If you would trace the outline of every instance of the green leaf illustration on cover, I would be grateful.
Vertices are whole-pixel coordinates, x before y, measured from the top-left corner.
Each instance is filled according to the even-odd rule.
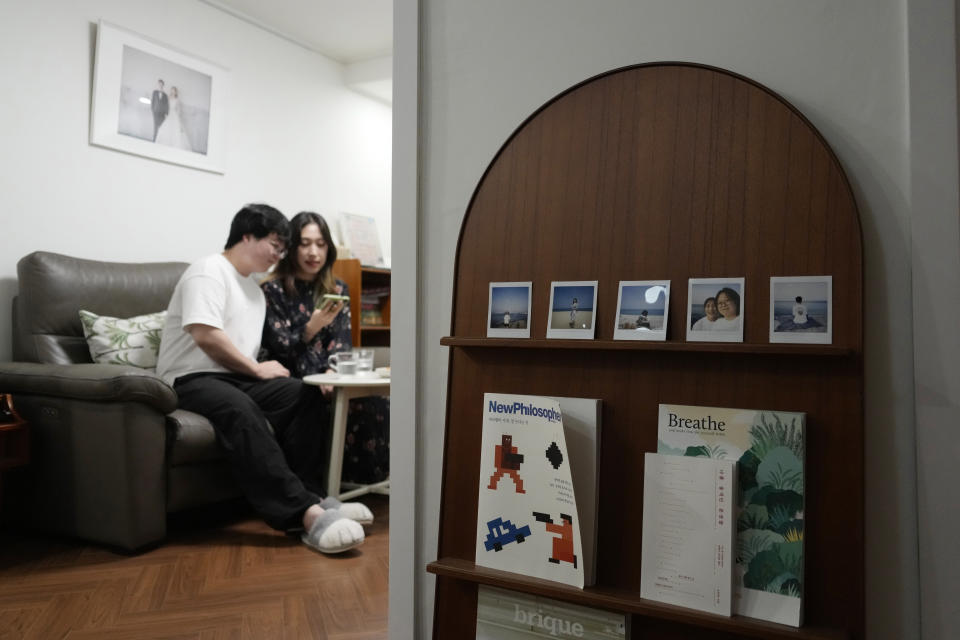
[[[802,620],[804,512],[804,436],[806,421],[804,413],[670,405],[660,405],[657,452],[679,455],[737,459],[737,574],[741,582],[735,609],[738,614],[799,626]]]

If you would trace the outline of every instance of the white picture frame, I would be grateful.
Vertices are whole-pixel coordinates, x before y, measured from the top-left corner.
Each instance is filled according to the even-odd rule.
[[[552,339],[593,339],[595,334],[598,280],[591,281],[552,281],[548,316],[546,337]]]
[[[386,268],[376,219],[370,216],[341,212],[339,216],[339,224],[344,244],[349,248],[351,256],[360,260],[362,265],[381,268]]]
[[[489,287],[487,324],[487,338],[529,338],[532,300],[532,282],[490,282]]]
[[[686,337],[688,342],[743,342],[743,329],[745,321],[745,278],[689,278],[688,285],[686,327]],[[708,316],[712,316],[708,308],[710,298],[714,299],[718,315],[712,322]],[[720,310],[730,308],[731,304],[736,307],[736,317],[729,317]],[[722,305],[716,301],[724,293]]]
[[[670,292],[670,280],[648,280],[646,281],[620,281],[619,285],[617,307],[613,336],[614,340],[666,341],[667,332]]]
[[[226,114],[229,74],[225,68],[101,20],[97,32],[94,80],[91,108],[90,144],[157,160],[221,174],[225,172]]]
[[[770,277],[769,339],[771,343],[828,344],[832,344],[832,322],[833,318],[832,297],[832,276],[794,276],[790,277]]]

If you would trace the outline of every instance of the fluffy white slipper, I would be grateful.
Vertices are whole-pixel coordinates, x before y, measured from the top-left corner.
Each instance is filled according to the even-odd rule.
[[[362,525],[369,525],[373,523],[374,517],[370,509],[361,503],[357,502],[351,502],[343,503],[332,497],[327,497],[319,503],[322,508],[327,509],[336,509],[344,516]]]
[[[327,509],[318,517],[309,530],[302,535],[301,539],[306,545],[315,550],[327,554],[333,554],[342,552],[356,547],[363,543],[364,537],[362,526],[345,516],[335,509]]]

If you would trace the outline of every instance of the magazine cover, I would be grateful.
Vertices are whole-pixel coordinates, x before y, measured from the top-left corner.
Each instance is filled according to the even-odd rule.
[[[672,455],[709,457],[736,461],[738,478],[736,557],[734,568],[734,610],[737,614],[795,626],[802,625],[802,602],[804,578],[804,506],[805,414],[793,412],[671,405],[660,405],[658,421],[658,452]]]
[[[482,585],[478,585],[478,600],[476,640],[529,640],[537,638],[563,640],[569,639],[588,640],[628,640],[627,615],[563,602],[548,598]]]
[[[559,402],[545,397],[486,393],[484,397],[484,406],[477,524],[476,557],[477,565],[560,582],[582,588],[585,574],[578,512]]]
[[[570,471],[575,492],[584,570],[584,585],[593,585],[596,581],[597,510],[599,499],[600,440],[602,400],[598,399],[563,397],[553,397],[560,405],[565,440],[570,456]]]
[[[727,616],[731,616],[732,566],[734,542],[733,504],[735,499],[735,461],[710,458],[649,453],[645,453],[641,570],[641,594],[644,598]]]

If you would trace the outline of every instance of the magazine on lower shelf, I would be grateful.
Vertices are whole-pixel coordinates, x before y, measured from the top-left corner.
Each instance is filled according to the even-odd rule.
[[[658,452],[663,454],[732,460],[736,462],[738,482],[733,610],[736,614],[799,627],[803,618],[804,555],[805,447],[806,413],[796,412],[674,405],[659,406],[658,427]]]
[[[486,393],[484,403],[475,559],[477,565],[559,582],[580,588],[593,583],[595,572],[596,510],[599,400]],[[570,411],[569,425],[564,423],[563,405]]]
[[[735,465],[734,461],[645,453],[641,561],[641,597],[727,616],[731,616],[732,598],[732,575],[734,540],[733,506],[735,498]]]
[[[629,616],[534,595],[487,586],[478,585],[478,595],[476,640],[529,640],[539,638],[554,640],[629,640]]]

